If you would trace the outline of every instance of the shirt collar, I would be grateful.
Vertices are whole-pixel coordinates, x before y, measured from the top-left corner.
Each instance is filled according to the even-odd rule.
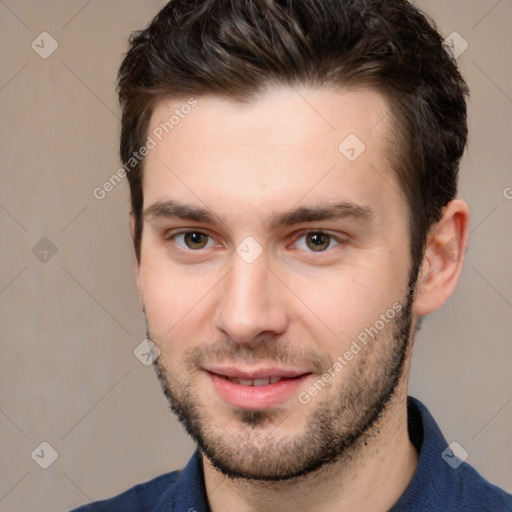
[[[197,449],[196,451],[186,466],[181,473],[177,485],[175,512],[209,512],[209,508],[206,495],[205,485],[203,471],[203,465],[201,453]]]
[[[409,435],[419,454],[418,466],[410,483],[406,490],[399,500],[389,512],[398,512],[414,510],[423,493],[431,498],[433,489],[441,490],[446,487],[450,477],[449,467],[440,455],[447,446],[446,441],[435,421],[425,406],[419,401],[409,396],[408,401],[408,421]],[[181,473],[177,483],[175,508],[176,512],[209,512],[209,508],[205,488],[202,457],[200,452],[197,450]]]
[[[417,467],[411,481],[397,503],[388,512],[402,512],[418,510],[418,503],[432,503],[432,500],[443,504],[443,495],[451,489],[457,488],[456,479],[456,474],[442,458],[442,453],[447,447],[447,443],[442,433],[434,419],[426,407],[418,400],[412,397],[408,397],[408,427],[410,440],[415,446],[419,455]]]

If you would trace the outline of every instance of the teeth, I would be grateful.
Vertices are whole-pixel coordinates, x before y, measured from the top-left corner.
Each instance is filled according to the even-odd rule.
[[[270,383],[270,379],[269,378],[265,378],[263,379],[255,379],[253,382],[253,386],[265,386],[269,384]]]
[[[282,380],[282,378],[277,376],[273,376],[269,378],[254,379],[254,380],[249,379],[233,378],[228,378],[228,380],[232,382],[240,385],[249,386],[253,386],[257,387],[266,386],[270,384],[274,384]]]

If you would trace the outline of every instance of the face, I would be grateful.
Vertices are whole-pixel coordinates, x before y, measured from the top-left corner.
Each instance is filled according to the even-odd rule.
[[[387,103],[380,94],[366,89],[353,92],[282,88],[271,89],[255,101],[243,105],[212,97],[197,98],[197,105],[147,154],[144,173],[144,222],[137,281],[146,317],[149,336],[161,352],[155,366],[171,406],[212,464],[227,475],[273,481],[297,476],[344,457],[372,428],[401,383],[411,328],[412,294],[406,204],[388,160]],[[150,135],[187,101],[165,100],[157,105],[150,124]]]

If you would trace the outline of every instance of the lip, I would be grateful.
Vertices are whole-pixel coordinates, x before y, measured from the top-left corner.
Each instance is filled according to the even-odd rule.
[[[289,379],[298,377],[302,375],[312,373],[306,370],[301,370],[285,369],[277,367],[263,367],[255,369],[248,369],[246,370],[239,368],[224,366],[214,366],[205,368],[207,372],[230,378],[250,379],[251,380],[268,378],[275,376],[285,379]]]
[[[244,370],[231,367],[214,367],[205,370],[216,392],[225,403],[234,407],[255,410],[268,409],[280,405],[293,395],[298,393],[299,389],[312,374],[309,372],[276,368],[264,368],[248,370]],[[240,384],[227,379],[242,379],[247,380],[268,379],[272,377],[278,377],[283,380],[270,384],[253,386]]]

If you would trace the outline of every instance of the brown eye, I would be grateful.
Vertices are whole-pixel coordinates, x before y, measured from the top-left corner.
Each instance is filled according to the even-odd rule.
[[[195,250],[201,249],[205,247],[208,243],[209,237],[203,233],[197,232],[190,232],[182,234],[184,243],[187,248]]]
[[[308,248],[313,251],[318,252],[324,251],[330,247],[331,243],[331,237],[324,233],[311,233],[306,236],[305,242]]]

